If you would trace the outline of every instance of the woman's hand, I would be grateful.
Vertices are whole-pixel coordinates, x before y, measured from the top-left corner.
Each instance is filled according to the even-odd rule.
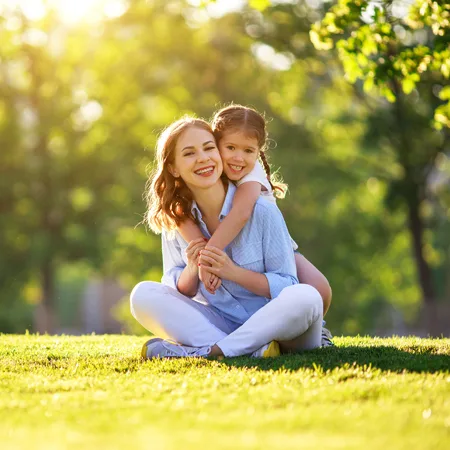
[[[225,252],[215,247],[207,246],[201,251],[201,254],[199,260],[202,267],[204,267],[204,270],[208,271],[222,279],[233,280],[235,277],[237,267],[234,263],[228,256]]]
[[[192,275],[198,275],[199,257],[200,251],[204,249],[206,245],[206,242],[204,238],[199,238],[194,240],[190,241],[185,251],[186,256],[188,261],[187,266],[189,270]]]

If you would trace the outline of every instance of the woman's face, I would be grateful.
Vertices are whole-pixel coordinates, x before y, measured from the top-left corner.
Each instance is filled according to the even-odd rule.
[[[171,172],[176,178],[181,177],[190,190],[201,189],[205,189],[211,187],[219,180],[223,170],[222,161],[213,135],[206,130],[193,126],[191,126],[184,131],[178,139],[174,153],[174,162],[170,167]]]
[[[242,131],[238,130],[231,131],[224,133],[219,144],[219,148],[223,163],[223,169],[228,178],[233,181],[237,181],[241,179],[253,169],[257,160],[259,151],[258,142],[256,138],[248,135]]]

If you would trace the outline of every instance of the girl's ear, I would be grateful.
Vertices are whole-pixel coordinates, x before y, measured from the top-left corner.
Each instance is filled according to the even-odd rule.
[[[168,170],[174,178],[178,178],[179,177],[179,173],[173,168],[172,164],[169,164],[168,166]]]

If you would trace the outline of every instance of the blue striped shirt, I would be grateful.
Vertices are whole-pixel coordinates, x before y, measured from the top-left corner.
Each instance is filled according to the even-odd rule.
[[[270,289],[271,298],[276,298],[285,287],[298,283],[291,239],[282,215],[277,206],[259,198],[256,203],[251,217],[236,238],[224,250],[236,265],[255,272],[263,273],[267,278]],[[213,294],[208,293],[203,284],[199,282],[199,296],[229,320],[241,324],[267,303],[270,299],[255,294],[229,280],[222,280],[222,286]],[[163,283],[177,289],[178,280],[187,263],[185,252],[187,244],[178,232],[168,234],[163,231],[162,240],[163,262]],[[223,220],[231,210],[236,188],[230,181],[219,219]],[[191,210],[198,220],[201,231],[208,238],[212,237],[202,219],[202,213],[194,202]]]

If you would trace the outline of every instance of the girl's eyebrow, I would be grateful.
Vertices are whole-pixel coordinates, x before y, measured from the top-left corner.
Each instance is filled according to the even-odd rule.
[[[185,147],[181,150],[182,152],[186,150],[193,150],[196,148],[193,146],[187,146]],[[202,144],[204,146],[205,146],[209,144],[214,144],[214,142],[212,141],[207,141]]]
[[[245,148],[251,149],[255,151],[258,149],[253,146],[249,145],[245,146]],[[225,141],[225,145],[231,145],[236,146],[236,144],[230,141]]]

